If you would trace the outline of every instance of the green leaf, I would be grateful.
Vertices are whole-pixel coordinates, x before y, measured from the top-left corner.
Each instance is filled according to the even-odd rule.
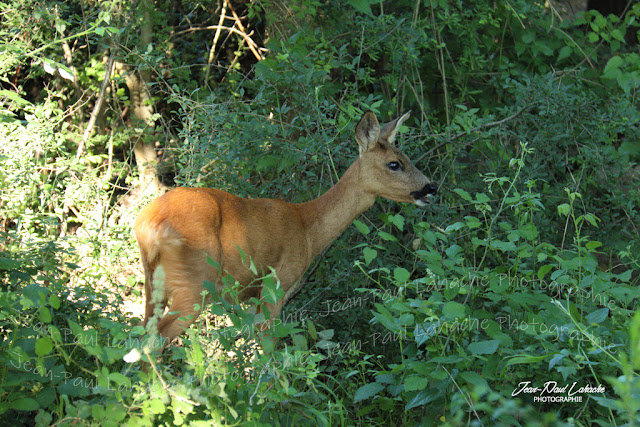
[[[512,251],[516,251],[517,249],[516,245],[512,242],[506,242],[497,240],[493,240],[490,244],[491,247],[499,250],[503,252]]]
[[[217,270],[220,271],[221,269],[221,267],[219,263],[211,258],[211,257],[207,255],[207,260],[206,258],[207,264],[208,264],[212,266]]]
[[[624,63],[624,59],[621,57],[616,55],[609,59],[604,69],[603,74],[604,77],[612,78],[616,78],[616,73]]]
[[[50,337],[46,336],[38,339],[35,344],[35,350],[37,355],[39,356],[43,356],[48,354],[52,351],[53,347],[53,343]]]
[[[540,280],[542,280],[547,273],[553,268],[553,265],[542,265],[538,271],[537,275]]]
[[[630,361],[634,370],[640,370],[640,311],[636,311],[631,323],[629,330],[630,341],[630,345],[629,347],[631,351],[630,356]]]
[[[546,56],[550,56],[553,55],[554,51],[548,46],[547,45],[542,43],[539,43],[534,45],[534,49],[539,52]]]
[[[370,232],[370,230],[368,226],[362,222],[356,219],[356,220],[353,221],[353,223],[358,231],[362,233],[364,235],[368,235]]]
[[[375,318],[382,326],[391,331],[400,331],[401,329],[396,320],[390,312],[382,305],[376,302],[375,306],[378,311],[373,312]]]
[[[463,252],[462,248],[458,245],[454,244],[445,250],[446,255],[450,258],[454,259],[458,258],[458,255]]]
[[[487,340],[485,341],[480,341],[471,343],[467,348],[472,354],[480,355],[487,354],[494,354],[498,348],[500,341],[496,340]]]
[[[389,241],[397,242],[397,238],[394,236],[386,232],[382,231],[378,231],[378,234],[380,238],[384,240]]]
[[[407,282],[410,278],[410,272],[404,268],[400,267],[396,267],[394,270],[394,279],[397,284],[403,284]]]
[[[557,60],[558,60],[558,62],[562,61],[562,60],[567,58],[572,55],[573,51],[571,47],[569,46],[564,46],[564,47],[560,49]]]
[[[531,28],[524,31],[523,32],[521,37],[522,41],[526,44],[531,44],[535,40],[536,34],[535,30]]]
[[[308,344],[306,339],[303,335],[299,334],[297,334],[293,336],[292,340],[295,347],[300,350],[305,351],[308,349]]]
[[[489,389],[489,387],[486,379],[482,376],[476,372],[470,371],[460,372],[460,377],[464,379],[468,383],[472,385],[486,389]]]
[[[38,311],[38,318],[41,322],[46,323],[51,323],[52,319],[51,313],[49,308],[47,307],[41,307]]]
[[[370,264],[372,260],[376,258],[378,254],[376,250],[369,247],[365,247],[364,249],[363,247],[363,253],[365,260],[365,264],[368,265]]]
[[[306,321],[307,329],[312,340],[317,340],[318,336],[317,331],[313,322],[311,319],[306,319]]]
[[[265,354],[270,354],[273,352],[274,346],[274,341],[267,335],[263,335],[260,339],[261,345]]]
[[[565,381],[569,378],[573,378],[576,375],[577,371],[576,367],[572,366],[561,366],[556,368],[557,371],[562,374],[563,378]]]
[[[487,246],[487,243],[485,239],[480,239],[476,237],[472,237],[471,241],[475,248],[482,246]]]
[[[413,375],[405,379],[404,384],[404,388],[405,392],[417,391],[418,390],[423,390],[427,387],[428,383],[428,379],[421,376]]]
[[[445,230],[445,232],[450,233],[448,232],[456,231],[462,228],[464,228],[465,224],[461,222],[456,222],[456,223],[449,225]]]
[[[130,389],[131,385],[131,379],[122,374],[118,372],[112,372],[110,373],[109,374],[109,380],[118,386],[118,388],[123,385]]]
[[[238,245],[234,243],[240,255],[242,264],[244,264],[246,259],[246,257],[244,251]]]
[[[561,215],[567,216],[570,213],[571,209],[570,205],[565,203],[566,204],[562,204],[557,207],[558,213]]]
[[[620,400],[612,399],[595,395],[590,395],[590,398],[595,400],[597,402],[602,406],[607,408],[612,409],[619,411],[623,411],[623,408]]]
[[[83,328],[81,327],[75,322],[73,320],[67,319],[67,323],[69,324],[71,330],[74,334],[77,337],[81,337],[83,334]]]
[[[276,304],[284,295],[284,291],[278,283],[276,283],[272,276],[268,276],[263,279],[263,293],[264,301],[272,304]],[[268,279],[271,279],[273,282],[269,283]]]
[[[470,202],[472,201],[472,197],[471,196],[467,191],[460,189],[454,189],[453,191],[459,195],[459,196],[465,200]]]
[[[488,203],[490,202],[490,198],[484,193],[476,193],[476,201],[479,203]]]
[[[525,355],[521,356],[511,357],[507,362],[505,366],[506,367],[513,365],[520,364],[534,364],[546,359],[549,355],[538,356]]]
[[[587,243],[586,243],[585,247],[589,250],[591,251],[596,249],[597,248],[602,246],[602,243],[598,241],[591,241]]]
[[[37,410],[41,407],[36,400],[29,398],[21,398],[11,402],[10,408],[21,411],[33,411]]]
[[[58,72],[60,76],[67,80],[72,81],[76,80],[75,79],[73,72],[70,68],[62,64],[57,64],[58,66]]]
[[[60,300],[58,296],[52,294],[49,298],[49,303],[53,309],[58,309],[60,308]]]
[[[100,421],[104,420],[106,417],[106,411],[104,407],[99,405],[93,405],[91,408],[93,418]]]
[[[152,414],[163,414],[166,410],[165,404],[163,403],[161,399],[157,398],[150,400],[146,402],[148,408]]]
[[[466,311],[465,306],[457,302],[453,301],[448,301],[450,302],[445,303],[443,307],[443,314],[447,317],[451,319],[464,318]]]
[[[602,322],[607,318],[609,313],[609,309],[607,308],[603,308],[595,311],[587,315],[586,318],[590,323],[600,324]]]
[[[482,223],[477,217],[473,216],[465,216],[464,218],[468,227],[471,229],[481,227]]]
[[[423,406],[440,397],[444,394],[442,391],[438,389],[434,390],[422,390],[406,405],[405,409],[408,410],[421,406]]]
[[[536,227],[533,223],[526,223],[519,228],[519,232],[521,236],[528,240],[533,240],[537,238],[539,233]]]
[[[612,30],[610,34],[615,39],[622,42],[625,42],[624,34],[617,28],[616,28]]]
[[[598,227],[597,222],[598,218],[594,215],[589,213],[583,216],[585,220],[595,227]]]
[[[370,383],[363,386],[356,390],[354,399],[354,403],[360,402],[360,401],[368,399],[376,395],[384,389],[384,385],[375,381],[374,383]]]
[[[334,337],[335,333],[336,332],[332,329],[327,329],[318,332],[318,336],[323,340],[330,340]]]
[[[5,97],[12,101],[16,102],[18,105],[23,106],[28,105],[32,105],[32,103],[27,100],[24,99],[14,92],[7,90],[0,90],[0,97]]]
[[[249,269],[253,274],[254,276],[258,276],[257,266],[255,264],[252,258],[250,256],[249,261]]]
[[[400,231],[403,231],[405,219],[403,216],[398,214],[399,215],[393,215],[389,217],[390,222],[396,226]]]
[[[624,156],[635,156],[640,154],[640,141],[635,140],[633,141],[625,141],[621,143],[618,149],[619,155]]]
[[[550,370],[559,362],[566,358],[566,355],[561,353],[558,353],[554,355],[549,362],[549,370]]]

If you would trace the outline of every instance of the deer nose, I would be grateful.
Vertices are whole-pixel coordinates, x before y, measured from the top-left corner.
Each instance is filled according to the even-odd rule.
[[[438,187],[437,183],[433,182],[431,182],[424,187],[423,190],[426,194],[429,194],[434,195],[436,192],[437,194]]]
[[[431,183],[425,185],[421,190],[415,191],[410,194],[414,199],[417,204],[421,206],[425,206],[428,202],[428,197],[434,195],[437,191],[438,187],[435,183],[431,182]]]

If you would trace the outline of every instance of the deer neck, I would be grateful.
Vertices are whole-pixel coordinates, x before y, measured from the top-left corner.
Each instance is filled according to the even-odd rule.
[[[361,178],[361,169],[360,162],[358,158],[348,169],[339,181],[323,195],[316,199],[299,205],[307,228],[307,234],[310,244],[312,257],[317,256],[327,247],[362,213],[371,207],[375,201],[375,196],[365,191]]]

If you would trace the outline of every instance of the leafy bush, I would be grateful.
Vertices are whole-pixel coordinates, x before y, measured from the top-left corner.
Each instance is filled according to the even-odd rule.
[[[591,10],[563,20],[554,2],[514,0],[507,2],[398,1],[200,2],[142,1],[131,5],[118,2],[8,2],[3,9],[0,73],[0,190],[0,330],[0,423],[29,425],[72,424],[141,425],[173,424],[326,425],[396,424],[417,425],[632,425],[639,421],[640,317],[638,313],[640,112],[637,104],[639,5],[629,3],[622,17]],[[159,352],[149,345],[154,329],[125,312],[127,302],[141,308],[137,249],[130,228],[138,209],[152,196],[145,193],[141,146],[151,153],[158,180],[168,185],[213,186],[247,197],[277,197],[296,202],[314,199],[334,183],[357,155],[352,130],[365,109],[386,120],[412,109],[398,142],[423,171],[441,185],[437,202],[424,209],[382,201],[360,218],[312,267],[298,296],[290,301],[275,326],[263,333],[252,310],[234,302],[232,281],[228,300],[216,300],[184,336],[184,344]],[[263,277],[277,299],[280,293],[276,276]],[[136,350],[147,363],[131,362]]]
[[[508,162],[515,170],[511,177],[484,176],[488,191],[472,195],[461,189],[454,190],[475,211],[439,232],[425,223],[415,225],[421,247],[415,251],[416,267],[414,273],[398,266],[392,271],[383,267],[382,275],[393,288],[388,299],[375,305],[373,321],[383,326],[386,334],[395,337],[396,357],[374,375],[373,380],[356,391],[356,401],[365,401],[374,397],[405,410],[434,406],[444,409],[426,416],[429,422],[455,425],[467,419],[473,423],[534,424],[540,421],[539,413],[531,408],[532,396],[522,395],[511,401],[512,393],[524,382],[536,383],[539,378],[558,383],[603,384],[606,377],[611,385],[619,368],[633,369],[626,354],[637,320],[631,321],[635,293],[630,271],[617,275],[599,270],[594,253],[602,244],[585,236],[587,228],[597,227],[598,220],[592,213],[576,214],[576,203],[582,196],[567,190],[568,202],[557,205],[557,215],[567,218],[575,233],[572,245],[561,251],[539,232],[537,221],[544,208],[533,181],[521,179],[526,156],[534,153],[524,144],[520,157]],[[613,408],[629,421],[637,418],[637,407],[630,396],[619,395],[617,399],[593,397],[599,404],[585,406],[587,419],[611,419]],[[574,407],[550,404],[544,422],[570,418]],[[364,409],[384,419],[386,412],[379,414],[382,404]]]

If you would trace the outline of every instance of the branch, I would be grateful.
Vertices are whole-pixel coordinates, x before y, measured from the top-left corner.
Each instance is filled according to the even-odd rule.
[[[170,39],[176,36],[184,34],[191,32],[197,31],[218,30],[225,30],[236,34],[242,36],[245,42],[247,42],[248,46],[255,48],[259,46],[250,37],[253,33],[246,34],[239,30],[234,27],[229,27],[221,25],[210,25],[212,26],[190,28],[185,30],[180,31],[172,35]],[[264,59],[260,54],[259,60]]]
[[[82,155],[87,142],[93,130],[98,115],[101,109],[104,99],[107,87],[109,83],[112,70],[115,58],[115,50],[112,50],[111,54],[107,63],[102,85],[88,123],[84,133],[83,138],[77,150],[76,159],[79,159]]]
[[[209,75],[210,75],[211,64],[215,58],[215,53],[217,42],[219,38],[222,28],[224,28],[222,25],[225,19],[226,7],[228,2],[227,0],[223,0],[222,9],[219,19],[219,23],[216,29],[209,55],[207,63],[207,67],[205,72],[204,83],[208,86]]]
[[[417,159],[415,163],[419,162],[421,160],[435,151],[452,141],[461,137],[477,131],[482,129],[489,128],[501,125],[515,119],[523,112],[531,107],[531,105],[527,105],[512,115],[506,118],[488,123],[483,124],[467,131],[461,132],[455,135],[448,140],[438,144],[423,154]],[[445,134],[434,135],[437,136],[445,136]]]
[[[239,17],[233,8],[230,2],[227,2],[227,5],[230,10],[239,29],[245,34],[247,33]],[[247,42],[250,40],[255,44],[248,36],[246,40],[248,46],[258,61],[263,60],[264,56],[259,53],[256,49],[257,46]]]

